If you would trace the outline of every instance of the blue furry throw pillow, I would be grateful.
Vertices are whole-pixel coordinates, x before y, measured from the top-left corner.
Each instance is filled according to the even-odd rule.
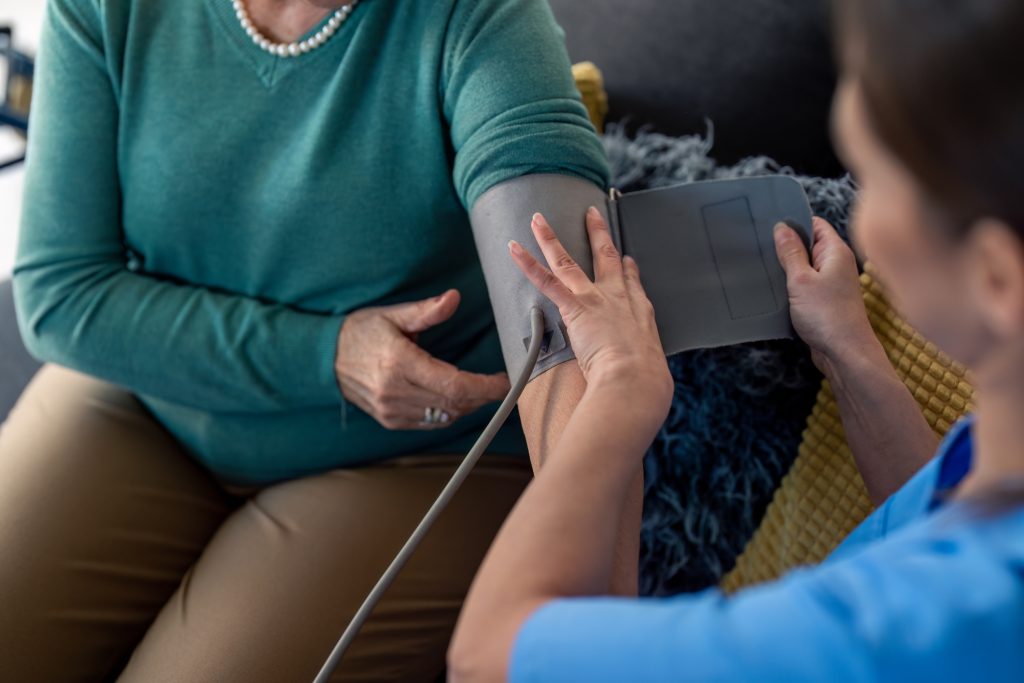
[[[640,559],[641,595],[665,595],[698,590],[716,584],[729,570],[758,525],[777,486],[795,458],[803,429],[822,379],[801,341],[782,340],[683,353],[669,359],[676,386],[671,413],[645,459],[645,497]],[[733,166],[719,167],[711,156],[713,133],[709,123],[709,135],[674,138],[643,131],[629,138],[622,128],[611,126],[603,139],[612,167],[613,185],[625,192],[696,181],[774,174],[792,175],[804,186],[815,214],[831,221],[845,238],[849,209],[856,190],[851,178],[824,179],[802,176],[766,157],[751,157]]]

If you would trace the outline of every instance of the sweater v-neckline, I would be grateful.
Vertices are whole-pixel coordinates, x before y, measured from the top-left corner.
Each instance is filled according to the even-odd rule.
[[[248,62],[263,85],[268,89],[298,66],[316,59],[335,48],[337,43],[346,41],[345,31],[355,19],[361,3],[354,8],[351,15],[331,38],[322,45],[306,54],[293,57],[281,57],[270,53],[255,44],[242,27],[233,9],[231,0],[206,0],[215,17],[214,22],[225,36],[240,52],[243,59]],[[309,39],[328,24],[333,13],[332,11],[295,42],[299,42]]]

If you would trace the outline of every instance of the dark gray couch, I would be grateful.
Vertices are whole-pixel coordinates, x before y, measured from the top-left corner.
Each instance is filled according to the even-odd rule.
[[[26,352],[21,342],[15,318],[11,285],[10,281],[1,281],[0,286],[0,423],[5,418],[21,391],[36,371],[39,365]]]
[[[750,154],[766,154],[810,175],[832,176],[841,173],[828,137],[828,111],[836,77],[830,41],[830,0],[557,0],[550,2],[565,31],[572,59],[593,61],[604,71],[613,120],[628,119],[635,125],[652,124],[656,130],[671,135],[704,132],[706,118],[715,124],[715,156],[720,163],[732,163]]]
[[[827,0],[558,0],[550,0],[556,15],[565,29],[572,59],[594,61],[604,72],[610,96],[612,120],[629,120],[633,126],[648,125],[668,134],[705,132],[705,118],[715,121],[717,160],[727,163],[749,154],[766,154],[809,174],[832,175],[840,171],[828,140],[828,106],[835,79],[828,34]],[[17,334],[9,282],[0,282],[0,422],[38,366],[26,353]]]

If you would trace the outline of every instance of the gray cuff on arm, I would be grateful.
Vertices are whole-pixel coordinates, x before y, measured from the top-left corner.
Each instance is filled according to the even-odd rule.
[[[592,183],[575,177],[553,174],[524,176],[495,186],[482,195],[470,212],[471,224],[489,292],[507,370],[510,376],[516,377],[525,364],[530,336],[530,310],[537,305],[544,311],[545,335],[540,356],[531,375],[531,380],[552,367],[575,358],[558,310],[520,271],[508,253],[509,240],[516,240],[542,263],[546,262],[531,231],[532,216],[539,211],[544,215],[567,250],[592,279],[593,275],[592,257],[585,222],[586,209],[594,205],[607,217],[607,205],[603,191]]]

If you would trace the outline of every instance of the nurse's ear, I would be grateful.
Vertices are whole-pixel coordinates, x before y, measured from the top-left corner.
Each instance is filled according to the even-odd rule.
[[[992,219],[981,219],[968,232],[965,245],[968,251],[968,270],[967,279],[970,297],[974,304],[978,316],[995,338],[1006,340],[1024,334],[1024,242],[1017,232],[1003,221]]]

